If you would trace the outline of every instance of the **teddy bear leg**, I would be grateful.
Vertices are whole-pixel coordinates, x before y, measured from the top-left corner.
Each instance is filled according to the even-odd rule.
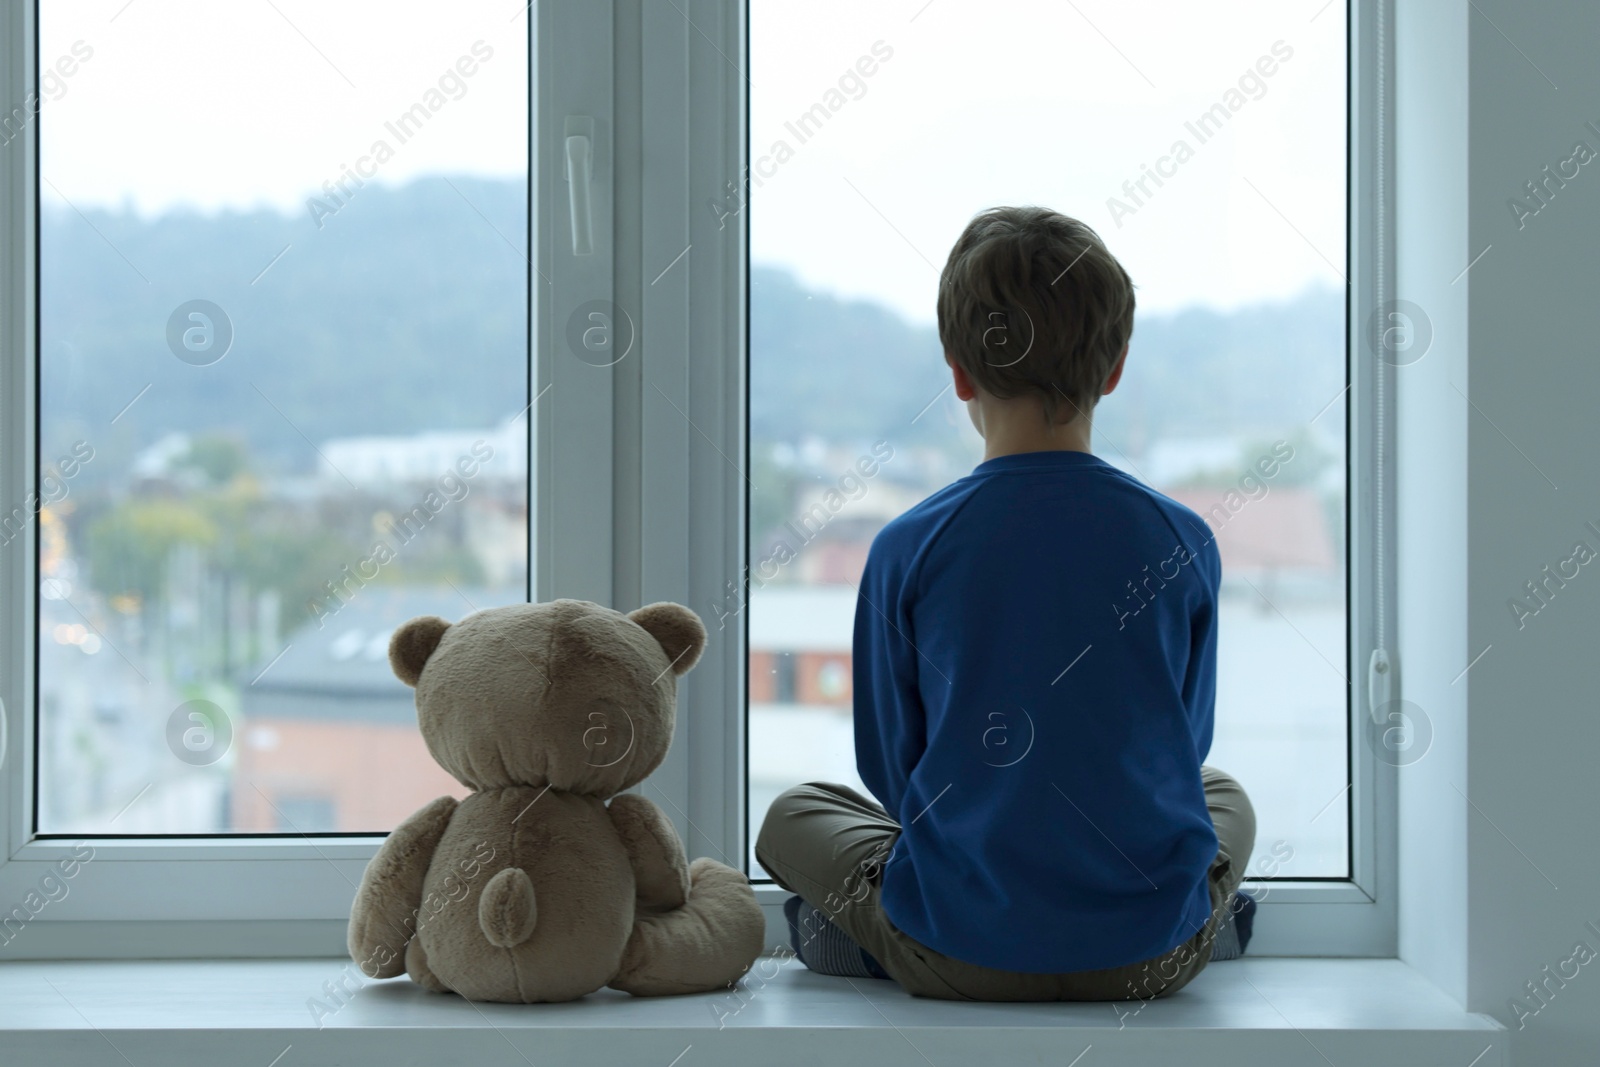
[[[765,935],[765,920],[745,874],[708,858],[698,858],[689,865],[690,892],[684,905],[671,911],[639,916],[623,957],[619,973],[608,985],[637,996],[649,996],[704,992],[732,986],[762,951]]]
[[[422,946],[421,939],[415,937],[408,943],[405,960],[407,973],[415,983],[435,992],[444,993],[452,992],[429,968],[425,951]]]

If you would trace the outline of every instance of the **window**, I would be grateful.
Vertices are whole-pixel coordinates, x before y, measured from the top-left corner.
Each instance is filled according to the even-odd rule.
[[[388,669],[387,638],[396,625],[420,613],[451,617],[528,595],[528,63],[525,21],[508,22],[501,3],[417,4],[380,20],[361,7],[46,3],[39,9],[45,104],[39,118],[39,455],[45,503],[39,513],[39,756],[37,828],[42,835],[385,831],[438,794],[462,792],[421,744],[411,693]]]
[[[38,924],[26,950],[50,954],[72,922],[172,921],[186,952],[272,952],[314,942],[335,950],[359,874],[387,829],[431,798],[460,789],[425,756],[407,690],[391,679],[382,652],[394,625],[420,612],[458,618],[483,605],[565,595],[609,601],[610,551],[610,372],[578,358],[552,359],[552,312],[606,296],[611,272],[611,18],[593,6],[404,3],[327,8],[290,2],[238,10],[176,0],[74,4],[45,0],[6,9],[0,150],[4,360],[0,368],[0,487],[7,502],[0,556],[10,611],[0,617],[0,899],[12,900],[83,838],[94,843],[58,924]],[[539,151],[536,136],[570,114],[587,120],[589,227],[602,247],[581,260],[529,206],[569,201],[560,151]],[[125,951],[110,925],[106,952]]]
[[[1262,934],[1280,952],[1383,954],[1393,950],[1392,771],[1350,727],[1384,587],[1372,541],[1382,365],[1358,357],[1385,260],[1371,85],[1381,67],[1368,3],[1293,15],[1239,0],[1201,15],[1174,4],[1158,37],[1116,5],[783,5],[701,0],[670,4],[393,4],[336,10],[285,0],[250,11],[175,0],[38,1],[0,17],[0,89],[24,105],[0,117],[0,493],[8,506],[0,563],[12,611],[0,614],[0,905],[85,838],[94,843],[71,900],[26,935],[37,952],[70,951],[66,920],[173,923],[167,942],[195,954],[338,950],[354,886],[384,832],[428,798],[458,788],[422,758],[409,697],[384,664],[385,635],[402,619],[536,597],[690,604],[713,632],[702,662],[682,680],[676,741],[643,790],[673,820],[689,852],[739,864],[773,793],[810,777],[852,782],[850,588],[877,527],[974,464],[977,441],[946,392],[930,317],[938,262],[970,213],[991,203],[1037,200],[1088,218],[1142,286],[1128,382],[1097,414],[1102,454],[1215,519],[1230,577],[1215,761],[1241,775],[1265,813],[1260,840],[1295,849]],[[1294,451],[1272,476],[1249,474],[1282,441]]]
[[[1135,279],[1139,306],[1123,386],[1094,412],[1096,454],[1201,514],[1217,540],[1224,563],[1215,739],[1209,761],[1240,778],[1260,818],[1253,874],[1340,879],[1350,874],[1347,510],[1346,369],[1346,24],[1338,4],[1314,19],[1261,0],[1126,7],[1013,0],[981,7],[939,1],[918,11],[841,1],[819,5],[750,5],[750,653],[753,667],[778,648],[793,654],[800,680],[792,702],[752,685],[749,706],[751,828],[780,789],[817,777],[856,784],[849,705],[838,686],[806,685],[808,662],[847,665],[856,589],[868,546],[880,525],[981,461],[981,442],[949,388],[934,319],[938,275],[948,249],[972,213],[998,203],[1042,203],[1092,224]]]

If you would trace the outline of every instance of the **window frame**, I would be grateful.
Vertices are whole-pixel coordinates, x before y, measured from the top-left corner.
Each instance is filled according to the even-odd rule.
[[[746,792],[746,620],[720,628],[714,607],[743,586],[746,558],[748,217],[707,209],[738,186],[748,160],[748,61],[745,0],[683,0],[671,5],[615,0],[611,3],[531,6],[540,22],[530,74],[533,122],[530,219],[539,267],[530,277],[538,422],[533,468],[535,596],[581,596],[625,609],[655,600],[685,602],[706,618],[712,639],[701,664],[681,681],[677,736],[661,768],[641,788],[674,822],[690,855],[712,855],[742,868],[751,827]],[[1392,369],[1363,346],[1364,324],[1392,293],[1392,126],[1384,94],[1392,79],[1392,17],[1387,0],[1349,0],[1348,497],[1350,600],[1351,878],[1246,884],[1268,889],[1253,955],[1395,956],[1397,773],[1361,743],[1367,708],[1367,667],[1380,600],[1393,635],[1393,537],[1378,538],[1377,516],[1393,516],[1393,459],[1372,446],[1393,439]],[[350,902],[378,836],[91,839],[96,858],[79,870],[71,896],[40,916],[0,957],[341,955]],[[38,125],[31,121],[0,158],[0,501],[22,502],[36,482],[36,433]],[[77,839],[35,839],[32,827],[36,523],[0,552],[0,602],[27,607],[0,615],[0,881],[0,905],[19,901]],[[595,119],[595,255],[575,263],[558,133],[569,114]],[[594,368],[565,352],[565,310],[594,299],[612,300],[633,322],[634,352],[609,368]],[[8,4],[0,15],[1,93],[21,101],[37,84],[37,8]],[[782,931],[782,890],[769,883],[755,887],[773,931]],[[1387,595],[1380,599],[1375,571],[1382,544]]]

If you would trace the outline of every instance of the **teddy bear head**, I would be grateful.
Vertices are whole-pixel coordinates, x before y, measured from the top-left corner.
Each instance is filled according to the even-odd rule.
[[[433,615],[414,618],[394,631],[388,651],[395,675],[414,688],[421,732],[434,759],[465,786],[478,791],[515,785],[547,787],[606,798],[641,782],[663,761],[674,733],[677,678],[696,664],[708,640],[704,625],[694,611],[674,603],[654,603],[627,614],[585,601],[566,599],[481,610],[453,624]]]

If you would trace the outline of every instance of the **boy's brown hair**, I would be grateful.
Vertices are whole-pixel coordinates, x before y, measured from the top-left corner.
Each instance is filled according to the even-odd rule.
[[[941,276],[937,313],[940,340],[948,357],[965,370],[979,388],[1001,399],[1036,393],[1050,422],[1063,422],[1092,410],[1132,331],[1135,300],[1131,279],[1091,226],[1043,207],[993,207],[975,216],[954,244]]]

